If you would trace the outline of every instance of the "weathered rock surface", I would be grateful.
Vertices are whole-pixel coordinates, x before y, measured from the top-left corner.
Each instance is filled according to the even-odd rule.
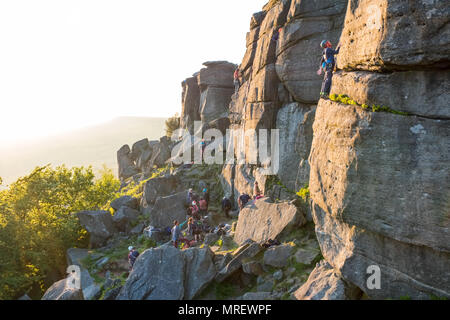
[[[116,211],[117,211],[123,206],[124,206],[137,210],[139,207],[139,200],[136,198],[129,196],[123,196],[111,202],[110,206]]]
[[[193,299],[213,280],[216,273],[213,260],[213,254],[209,248],[200,249],[194,248],[183,251],[178,250],[172,246],[168,245],[145,251],[137,260],[131,273],[116,300],[172,300]]]
[[[248,243],[243,246],[239,248],[232,260],[221,270],[219,272],[216,277],[216,282],[222,282],[242,267],[242,264],[245,259],[253,258],[255,256],[260,252],[261,252],[262,248],[258,243]]]
[[[104,245],[108,239],[110,239],[117,231],[114,225],[113,218],[111,214],[107,211],[83,211],[76,214],[79,219],[81,225],[89,232],[90,236],[90,246],[93,248],[98,248]]]
[[[428,299],[432,295],[449,297],[450,293],[450,275],[447,271],[450,263],[450,234],[448,226],[450,171],[450,122],[416,117],[408,117],[385,113],[371,113],[354,106],[348,106],[322,100],[317,109],[312,150],[310,159],[311,167],[310,190],[313,203],[313,215],[319,242],[325,259],[348,281],[358,286],[371,298],[397,298],[407,295],[414,299]],[[382,290],[369,290],[366,286],[368,266],[378,265],[382,271],[381,284]]]
[[[326,261],[323,261],[319,263],[311,274],[307,282],[294,293],[297,300],[352,300],[360,298],[361,294],[360,290],[354,286],[346,284]]]
[[[115,226],[118,230],[127,232],[131,230],[131,224],[137,220],[138,220],[139,216],[140,216],[140,212],[134,209],[130,208],[126,206],[122,206],[114,215],[112,219],[115,225]]]
[[[139,173],[138,169],[137,169],[133,160],[132,160],[130,147],[128,145],[124,145],[117,153],[118,169],[119,170],[118,175],[121,180],[125,180]]]
[[[173,175],[168,175],[170,176],[166,176],[152,179],[145,183],[143,193],[143,198],[145,206],[154,204],[158,197],[162,197],[172,195],[170,194],[176,193],[180,191],[181,185],[180,181]]]
[[[299,1],[292,1],[288,17],[288,21],[280,35],[277,48],[277,61],[276,63],[277,73],[284,85],[297,102],[309,104],[316,103],[319,97],[322,80],[316,73],[317,69],[319,68],[322,51],[319,46],[321,41],[325,39],[330,40],[333,44],[337,44],[342,31],[347,3],[347,0]]]
[[[152,156],[150,160],[148,165],[146,167],[148,172],[147,173],[155,166],[159,168],[165,166],[167,161],[171,158],[171,152],[173,147],[173,143],[169,137],[166,136],[161,138],[159,143],[154,145],[153,147]]]
[[[308,161],[312,140],[312,126],[314,121],[315,111],[315,105],[313,108],[297,103],[290,103],[279,110],[277,117],[277,127],[280,131],[279,170],[277,175],[285,187],[292,191],[296,192],[309,183],[309,173],[310,169]]]
[[[336,74],[334,78],[334,83],[331,93],[338,94],[346,94],[357,102],[362,103],[388,106],[395,110],[409,113],[415,115],[432,118],[441,119],[450,119],[450,109],[447,102],[450,101],[450,72],[434,70],[435,71],[409,71],[389,73],[385,74],[365,71],[349,72],[341,72]]]
[[[80,283],[83,296],[85,300],[90,300],[96,298],[100,293],[100,286],[95,284],[94,280],[89,273],[89,271],[83,266],[82,262],[89,254],[89,250],[83,249],[72,248],[66,251],[67,266],[71,266],[74,265],[79,267],[81,272],[80,279]]]
[[[83,295],[81,289],[73,289],[67,285],[68,279],[64,279],[55,283],[48,289],[44,295],[41,300],[83,300]]]
[[[248,206],[241,211],[235,233],[235,242],[241,244],[249,239],[258,242],[266,241],[270,239],[275,239],[284,232],[289,232],[295,228],[299,228],[307,222],[304,216],[293,204],[287,203],[270,203],[268,199],[264,198],[255,202],[254,204]]]
[[[178,220],[181,223],[186,220],[186,210],[184,206],[185,199],[187,194],[187,191],[170,196],[164,197],[160,197],[156,200],[155,204],[150,213],[150,225],[159,228],[172,227],[174,220]]]
[[[367,1],[352,1],[348,7],[345,26],[340,41],[342,49],[338,61],[338,68],[366,70],[380,70],[391,69],[395,70],[416,67],[441,69],[449,66],[448,52],[450,48],[449,32],[448,25],[450,13],[450,4],[444,0],[407,2],[395,0],[371,0]]]
[[[293,247],[290,245],[281,245],[279,246],[275,246],[268,249],[264,254],[264,264],[267,265],[274,267],[282,268],[286,266],[287,266],[289,258],[292,256],[293,251]]]

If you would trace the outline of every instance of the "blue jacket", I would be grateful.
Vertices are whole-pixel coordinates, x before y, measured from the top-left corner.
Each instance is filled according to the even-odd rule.
[[[336,50],[335,50],[331,48],[326,48],[325,50],[324,48],[323,55],[321,61],[321,65],[320,67],[327,70],[327,71],[332,70],[334,69],[336,62],[335,58],[334,56],[340,52],[340,48],[339,48]]]
[[[181,231],[183,227],[186,223],[188,221],[186,221],[181,224],[173,227],[171,232],[172,234],[172,241],[178,241],[180,239],[181,235]]]

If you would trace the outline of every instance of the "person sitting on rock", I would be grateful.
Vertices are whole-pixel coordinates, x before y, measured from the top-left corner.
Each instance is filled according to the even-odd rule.
[[[229,213],[232,207],[232,205],[230,199],[226,197],[224,197],[222,201],[222,210],[227,218],[230,218]]]
[[[254,185],[253,193],[254,199],[255,200],[261,199],[263,196],[261,190],[260,190],[258,182],[256,181]]]
[[[324,50],[323,51],[323,55],[320,64],[320,68],[317,72],[318,75],[322,75],[322,69],[325,73],[325,74],[320,95],[321,98],[328,98],[331,88],[332,84],[333,72],[335,68],[336,64],[335,55],[339,54],[340,48],[339,46],[337,50],[332,49],[332,45],[330,41],[325,40],[321,42],[321,46]]]
[[[133,268],[135,263],[137,258],[138,258],[139,254],[139,253],[133,246],[129,246],[128,249],[129,253],[128,256],[128,260],[130,267],[130,272]]]
[[[247,204],[251,198],[248,194],[243,194],[239,197],[238,201],[240,210],[242,210]]]
[[[241,69],[237,68],[234,73],[234,81],[235,89],[235,93],[236,95],[239,91],[241,85],[240,78],[240,70]]]

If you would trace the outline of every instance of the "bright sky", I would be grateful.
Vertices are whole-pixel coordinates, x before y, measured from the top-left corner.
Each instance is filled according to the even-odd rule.
[[[241,61],[245,51],[245,40],[252,14],[261,10],[267,0],[173,0],[169,1],[137,0],[0,0],[0,145],[5,145],[25,139],[48,135],[109,120],[121,116],[143,116],[168,117],[181,110],[181,81],[200,69],[204,61],[225,60],[236,63]]]

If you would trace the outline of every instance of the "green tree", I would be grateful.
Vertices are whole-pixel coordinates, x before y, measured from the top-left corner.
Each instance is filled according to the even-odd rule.
[[[80,225],[74,213],[84,210],[95,210],[100,208],[112,198],[119,187],[120,183],[109,170],[104,169],[99,179],[95,179],[92,167],[67,169],[64,165],[54,169],[49,166],[38,167],[30,174],[11,184],[7,190],[0,191],[0,299],[12,299],[32,288],[39,287],[42,293],[46,288],[45,280],[49,273],[57,271],[63,275],[65,270],[65,251],[71,247],[83,247],[87,245],[87,233]]]
[[[169,137],[171,137],[174,131],[180,128],[180,121],[181,121],[180,117],[177,112],[173,117],[172,117],[165,121],[166,135]]]

